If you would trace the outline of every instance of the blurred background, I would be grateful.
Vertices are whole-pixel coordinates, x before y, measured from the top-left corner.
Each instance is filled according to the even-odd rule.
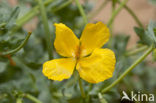
[[[22,99],[23,103],[34,103],[30,98],[24,95],[29,94],[38,99],[44,103],[79,103],[83,102],[80,91],[78,86],[77,79],[72,76],[69,80],[65,80],[62,82],[52,81],[43,76],[42,71],[42,64],[48,60],[48,55],[47,50],[44,30],[41,16],[38,9],[37,13],[36,10],[32,11],[35,6],[38,5],[37,0],[0,0],[0,53],[13,49],[17,47],[22,43],[25,38],[28,31],[32,31],[33,32],[27,44],[18,52],[12,55],[2,56],[0,54],[0,103],[17,103],[17,99]],[[155,64],[156,56],[153,52],[146,60],[140,64],[130,73],[115,87],[105,94],[98,95],[102,89],[106,87],[110,84],[122,74],[138,57],[142,55],[143,50],[136,54],[132,54],[131,51],[140,48],[143,44],[139,42],[140,38],[139,37],[134,30],[134,27],[139,27],[134,19],[124,7],[116,17],[111,28],[111,32],[113,36],[112,41],[112,46],[106,45],[103,47],[108,47],[115,51],[117,60],[116,69],[112,78],[101,83],[95,84],[91,86],[88,82],[83,81],[84,88],[88,96],[86,98],[86,102],[91,103],[105,103],[101,100],[107,101],[109,103],[120,103],[121,98],[123,90],[130,94],[131,91],[137,92],[140,91],[147,94],[151,93],[156,94],[156,80],[155,82],[156,74],[156,62]],[[54,41],[55,35],[54,36],[55,29],[53,23],[57,22],[61,22],[65,24],[71,28],[79,38],[84,27],[83,20],[75,3],[71,0],[49,0],[50,1],[46,6],[50,31]],[[83,6],[88,17],[89,22],[96,23],[94,22],[101,21],[107,24],[111,16],[113,8],[112,5],[112,0],[79,0]],[[145,29],[151,20],[156,21],[156,0],[129,0],[126,5],[136,14],[142,24]],[[53,49],[54,58],[59,58],[60,56]],[[117,2],[114,9],[118,8],[118,4]],[[48,0],[42,0],[45,2]],[[66,4],[66,6],[60,6]],[[148,103],[147,101],[142,103]]]
[[[115,35],[119,33],[125,33],[127,35],[132,35],[128,44],[128,47],[133,47],[136,43],[139,38],[136,35],[133,29],[134,26],[138,26],[137,25],[135,21],[125,9],[122,9],[120,13],[119,13],[115,19],[113,27],[113,32]],[[144,25],[145,26],[147,26],[150,20],[156,20],[156,13],[155,0],[130,0],[127,4],[129,8],[131,8],[138,17],[140,20]],[[99,12],[90,19],[90,22],[103,21],[105,24],[108,21],[111,15],[112,11],[112,6],[111,2],[108,2]],[[97,10],[105,0],[80,0],[83,5],[86,1],[92,6],[92,10],[88,13],[91,14]],[[12,7],[14,7],[18,5],[18,0],[7,0],[10,5],[12,5]],[[35,28],[35,24],[33,22],[32,24],[25,27],[29,30],[31,30]],[[36,22],[37,22],[37,20],[33,21]],[[106,1],[110,1],[112,0],[108,0]]]

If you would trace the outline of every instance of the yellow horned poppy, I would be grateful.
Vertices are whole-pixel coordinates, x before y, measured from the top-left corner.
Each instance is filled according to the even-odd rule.
[[[54,45],[58,53],[67,58],[56,59],[48,61],[43,64],[43,74],[49,78],[49,79],[61,81],[65,79],[66,79],[70,78],[73,73],[75,66],[78,71],[81,78],[91,83],[98,83],[112,77],[115,66],[116,61],[115,57],[114,52],[109,49],[104,49],[100,48],[109,40],[109,34],[110,36],[109,30],[106,25],[101,22],[99,22],[95,24],[88,23],[90,24],[87,24],[82,33],[80,40],[76,37],[76,36],[72,31],[72,30],[65,25],[61,23],[57,24],[55,24],[56,28],[56,38],[54,42]]]

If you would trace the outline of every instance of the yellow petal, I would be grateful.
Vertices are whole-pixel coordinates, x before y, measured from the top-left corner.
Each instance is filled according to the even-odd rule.
[[[82,58],[79,60],[77,65],[76,68],[77,69],[79,73],[81,78],[91,83],[98,83],[103,81],[112,77],[114,70],[116,61],[115,57],[114,52],[109,49],[95,49],[91,55],[87,57]]]
[[[80,50],[81,48],[81,56],[85,56],[91,53],[95,48],[99,48],[103,46],[109,39],[109,34],[110,36],[109,30],[106,25],[101,22],[99,22],[95,24],[87,24],[82,34],[80,39],[81,45]]]
[[[43,65],[43,71],[42,71],[44,75],[48,77],[48,79],[62,81],[62,80],[70,78],[73,72],[75,65],[76,61],[72,58],[63,58],[61,59],[56,59],[49,61],[45,62]]]
[[[54,44],[55,47],[57,52],[61,55],[65,57],[75,57],[77,49],[79,45],[79,40],[76,36],[72,31],[72,30],[65,25],[61,23],[57,24],[55,24],[56,28],[56,36]]]

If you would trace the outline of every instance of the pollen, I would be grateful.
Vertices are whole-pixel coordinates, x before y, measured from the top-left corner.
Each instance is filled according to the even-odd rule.
[[[81,51],[80,45],[79,47],[78,45],[76,50],[75,57],[77,61],[78,61],[80,57]]]

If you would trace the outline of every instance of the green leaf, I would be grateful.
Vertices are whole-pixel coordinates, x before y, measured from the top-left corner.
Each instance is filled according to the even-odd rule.
[[[69,98],[68,103],[82,103],[82,99],[79,97],[75,97],[70,99]]]
[[[134,27],[134,29],[137,35],[139,36],[140,40],[139,42],[146,45],[151,45],[153,42],[152,37],[151,39],[150,35],[147,35],[149,34],[144,32],[146,31],[142,28]]]
[[[152,21],[150,21],[150,22],[146,30],[145,30],[142,28],[135,27],[134,29],[137,35],[139,36],[140,40],[139,42],[146,45],[150,45],[155,44],[156,47],[156,22]]]
[[[156,5],[156,0],[149,0],[149,1],[152,5]]]
[[[8,20],[8,22],[6,26],[7,29],[8,27],[8,29],[12,27],[15,23],[20,11],[19,7],[16,7],[12,12]]]
[[[156,44],[156,33],[155,35],[156,31],[155,33],[156,29],[156,22],[152,21],[151,20],[148,26],[146,33],[145,31],[146,35],[149,35],[154,43]]]

